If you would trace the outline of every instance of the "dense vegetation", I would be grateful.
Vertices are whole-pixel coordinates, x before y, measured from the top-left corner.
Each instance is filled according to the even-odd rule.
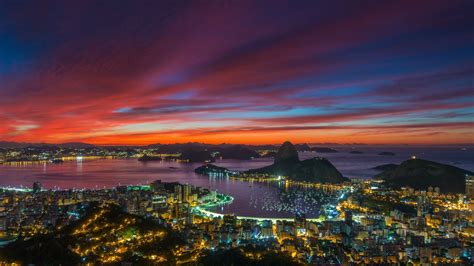
[[[286,254],[269,251],[267,251],[249,246],[249,247],[227,250],[213,251],[209,251],[198,260],[198,265],[207,266],[235,266],[242,265],[255,266],[259,265],[266,266],[286,266],[301,265]]]
[[[0,250],[0,255],[4,260],[23,264],[50,265],[72,265],[84,262],[98,264],[123,261],[142,263],[147,261],[147,256],[155,255],[164,258],[168,262],[172,262],[176,259],[172,252],[172,248],[179,247],[184,243],[178,235],[153,221],[137,216],[122,212],[118,206],[110,205],[105,208],[100,208],[96,206],[92,206],[81,219],[51,234],[37,236],[27,240],[19,239]]]
[[[418,190],[426,190],[430,187],[439,187],[442,192],[461,193],[465,193],[465,174],[473,174],[466,170],[452,166],[431,161],[419,159],[411,159],[401,163],[400,165],[394,168],[390,167],[375,177],[385,180],[388,185],[394,187],[411,187]]]
[[[279,149],[275,157],[273,164],[262,168],[250,170],[246,173],[253,174],[269,174],[279,176],[286,176],[292,180],[313,182],[330,183],[339,183],[349,180],[342,176],[342,175],[327,159],[318,157],[301,161],[300,160],[296,148],[289,142],[285,142]]]

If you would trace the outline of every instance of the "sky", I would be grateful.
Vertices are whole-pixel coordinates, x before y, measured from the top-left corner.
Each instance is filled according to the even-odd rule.
[[[474,0],[364,1],[206,1],[85,1],[0,1],[0,140],[7,141],[60,143],[76,141],[99,144],[140,144],[185,142],[269,144],[285,141],[316,143],[323,142],[383,144],[474,144]]]

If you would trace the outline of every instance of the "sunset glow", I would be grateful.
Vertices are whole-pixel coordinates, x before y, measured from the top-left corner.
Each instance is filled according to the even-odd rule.
[[[270,5],[251,1],[220,2],[213,4],[209,1],[144,1],[129,6],[113,1],[100,2],[72,1],[44,3],[40,8],[17,1],[3,1],[0,5],[0,140],[9,141],[58,143],[77,141],[98,144],[135,144],[168,143],[196,141],[210,143],[279,143],[290,138],[295,143],[310,142],[422,144],[474,143],[474,39],[471,1],[372,1],[362,5],[356,1],[342,4],[337,1],[274,2]]]

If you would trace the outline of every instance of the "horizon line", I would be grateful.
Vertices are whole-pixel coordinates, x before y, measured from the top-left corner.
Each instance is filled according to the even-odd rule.
[[[143,147],[153,145],[165,145],[188,144],[192,144],[219,145],[242,145],[253,146],[276,145],[281,145],[283,142],[253,144],[247,143],[235,143],[225,142],[217,143],[195,142],[190,141],[188,142],[161,143],[159,142],[136,144],[131,143],[127,144],[116,144],[110,143],[100,144],[85,142],[78,141],[62,142],[58,143],[44,142],[24,142],[12,141],[0,140],[0,144],[3,143],[26,144],[39,145],[53,145],[76,144],[82,144],[96,146],[136,146]],[[288,141],[295,145],[301,145],[305,144],[310,145],[342,145],[349,146],[347,145],[362,146],[384,146],[388,145],[399,146],[453,146],[474,145],[474,143],[407,143],[348,143],[326,142],[294,142],[287,140]]]

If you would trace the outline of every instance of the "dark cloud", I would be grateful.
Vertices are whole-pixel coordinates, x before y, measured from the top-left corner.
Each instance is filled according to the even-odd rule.
[[[425,134],[433,142],[471,142],[465,132],[470,130],[473,93],[473,67],[472,1],[442,1],[238,1],[234,2],[186,1],[87,1],[72,2],[52,1],[3,1],[0,7],[0,139],[44,141],[71,141],[83,139],[93,142],[154,142],[153,137],[174,135],[176,140],[187,140],[202,128],[212,125],[207,137],[200,133],[200,137],[217,142],[238,140],[239,131],[253,132],[270,131],[280,136],[304,126],[302,140],[310,141],[323,139],[320,128],[337,131],[342,142],[345,126],[348,130],[346,136],[360,136],[370,140],[376,129],[394,121],[408,120],[415,125],[446,124],[450,130],[449,139],[439,137],[431,127],[419,127],[417,134]],[[230,122],[241,130],[225,131]],[[263,139],[252,134],[257,142]],[[391,135],[382,129],[378,133]],[[454,123],[465,126],[453,128]],[[372,128],[368,132],[362,125]]]

